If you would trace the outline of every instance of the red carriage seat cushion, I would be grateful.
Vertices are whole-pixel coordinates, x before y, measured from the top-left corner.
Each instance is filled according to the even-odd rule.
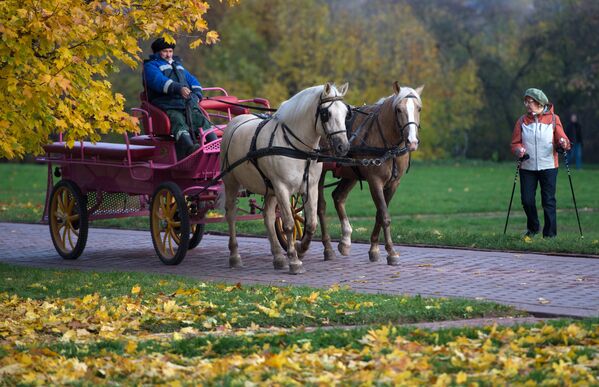
[[[200,102],[200,106],[205,110],[214,110],[223,112],[227,113],[230,109],[232,115],[234,116],[242,114],[250,114],[250,109],[242,107],[228,104],[227,102],[238,104],[240,103],[238,98],[234,96],[217,96],[215,97],[211,97],[212,99],[204,99]]]

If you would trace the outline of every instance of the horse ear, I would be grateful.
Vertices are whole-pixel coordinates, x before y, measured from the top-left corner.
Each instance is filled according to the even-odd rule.
[[[345,96],[346,92],[347,94],[348,86],[349,88],[348,82],[347,82],[342,85],[341,86],[338,90],[339,91],[341,96]]]
[[[324,86],[324,95],[329,95],[331,93],[332,87],[333,86],[332,82],[326,82],[326,84]]]
[[[419,96],[421,95],[424,87],[424,84],[422,85],[415,90]]]
[[[399,94],[400,90],[400,86],[398,82],[399,81],[394,81],[393,84],[393,89],[395,94]]]

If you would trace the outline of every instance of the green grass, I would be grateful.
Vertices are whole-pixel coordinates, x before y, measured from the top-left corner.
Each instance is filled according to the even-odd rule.
[[[393,239],[396,244],[420,244],[506,250],[552,252],[599,255],[599,169],[595,166],[585,166],[584,170],[572,170],[572,176],[584,239],[580,238],[566,170],[562,164],[558,177],[557,201],[558,205],[558,238],[551,240],[535,239],[529,243],[522,241],[521,236],[525,228],[525,217],[519,201],[519,186],[516,187],[507,235],[502,235],[515,171],[515,164],[471,161],[460,162],[414,162],[408,174],[404,176],[391,206]],[[0,164],[0,180],[6,183],[0,189],[0,221],[35,222],[40,221],[45,194],[46,167],[42,165],[10,164]],[[354,230],[353,241],[369,241],[375,213],[375,208],[365,183],[362,191],[358,184],[349,196],[347,209]],[[92,226],[148,229],[148,219],[144,217],[96,221]],[[330,194],[333,188],[329,188],[325,191],[328,201],[327,213],[331,232],[335,239],[340,236],[340,226],[334,211]],[[241,234],[264,235],[264,227],[261,221],[238,222],[238,229]],[[226,232],[226,223],[207,224],[207,232]],[[542,212],[539,199],[538,207],[541,220]]]
[[[164,295],[173,295],[178,289],[194,289],[183,295],[195,301],[200,300],[213,306],[204,308],[202,312],[214,319],[214,325],[229,323],[235,327],[245,327],[255,324],[266,326],[273,324],[284,327],[320,325],[347,325],[399,322],[433,321],[518,314],[510,307],[488,302],[479,302],[470,300],[362,294],[343,289],[316,290],[307,287],[235,286],[199,281],[184,277],[125,272],[103,273],[40,269],[0,264],[0,293],[4,292],[24,298],[41,299],[79,297],[97,292],[101,297],[113,298],[130,294],[133,287],[138,286],[142,289],[144,298],[151,299]],[[183,322],[148,319],[143,328],[155,332],[167,331],[184,326]],[[275,312],[271,315],[256,305],[264,305]]]
[[[583,385],[596,383],[598,319],[572,320],[568,319],[507,327],[495,326],[440,329],[435,331],[396,324],[407,322],[517,314],[512,309],[491,303],[414,297],[357,294],[343,289],[286,288],[267,286],[240,286],[210,283],[177,276],[134,273],[97,273],[29,268],[0,264],[0,307],[6,323],[0,325],[0,369],[3,373],[1,385],[187,384],[228,385],[266,384],[297,385],[310,378],[310,385],[350,380],[355,384],[398,385],[392,378],[408,378],[398,384],[432,385],[443,378],[445,385],[475,384],[494,385],[542,383],[559,385],[561,380]],[[282,316],[265,316],[258,304],[276,309]],[[314,382],[325,374],[329,381]]]

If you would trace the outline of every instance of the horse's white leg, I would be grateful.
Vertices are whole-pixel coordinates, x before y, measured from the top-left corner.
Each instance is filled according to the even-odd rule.
[[[294,217],[289,204],[290,202],[290,195],[289,190],[285,187],[277,187],[275,191],[283,226],[283,230],[286,236],[288,243],[287,255],[289,264],[289,272],[292,274],[299,274],[305,272],[301,260],[299,260],[293,239]]]
[[[238,245],[236,237],[236,224],[237,198],[239,187],[239,183],[233,178],[230,176],[224,177],[225,193],[226,197],[225,202],[225,217],[228,224],[229,234],[229,242],[228,246],[230,251],[229,262],[229,266],[233,268],[242,267],[242,261],[238,251]]]
[[[391,228],[391,222],[390,215],[388,209],[389,204],[399,184],[399,180],[397,180],[397,183],[395,183],[390,187],[384,190],[385,200],[388,218],[388,222],[383,223],[383,229],[385,237],[385,247],[388,254],[387,257],[387,261],[388,265],[399,265],[399,258],[400,254],[395,251],[392,239]]]
[[[304,210],[305,222],[304,235],[301,241],[296,242],[296,247],[299,258],[303,257],[308,250],[317,226],[317,216],[318,198],[319,190],[317,184],[314,184],[310,187],[308,195],[304,203]]]
[[[264,222],[267,232],[267,234],[271,248],[271,252],[273,256],[273,264],[275,269],[277,270],[288,269],[288,264],[287,259],[283,256],[283,251],[276,237],[274,224],[275,220],[276,198],[274,195],[270,194],[265,197],[264,204]]]
[[[352,228],[345,209],[345,202],[350,191],[354,186],[358,180],[342,179],[332,194],[341,225],[342,235],[338,247],[340,253],[345,256],[349,255],[351,248],[351,240]]]
[[[331,238],[327,228],[326,217],[326,201],[324,195],[324,183],[326,171],[323,170],[323,172],[321,175],[318,186],[318,205],[317,212],[321,228],[322,239],[322,243],[324,248],[324,261],[335,259],[336,255],[331,243]]]

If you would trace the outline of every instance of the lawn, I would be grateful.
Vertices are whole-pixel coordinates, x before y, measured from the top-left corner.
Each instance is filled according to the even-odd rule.
[[[525,228],[525,218],[520,204],[517,185],[507,235],[503,235],[506,214],[514,179],[515,163],[501,163],[467,161],[463,162],[440,162],[434,163],[414,162],[408,174],[404,177],[391,206],[393,238],[396,244],[421,244],[490,249],[570,253],[599,255],[599,167],[588,166],[583,170],[572,170],[572,176],[584,238],[580,238],[567,172],[562,165],[558,177],[558,237],[551,240],[536,238],[530,241],[522,241],[521,236]],[[0,164],[0,221],[39,222],[43,209],[47,170],[45,166],[26,164]],[[375,210],[366,185],[362,191],[358,185],[350,195],[347,206],[354,231],[353,241],[369,241]],[[147,217],[94,222],[94,226],[113,227],[148,228]],[[325,191],[328,198],[327,210],[330,228],[334,238],[339,238],[340,228],[330,197],[332,187]],[[239,231],[246,234],[264,235],[264,225],[259,221],[240,222]],[[226,224],[220,223],[206,226],[208,232],[226,232]],[[538,207],[542,218],[540,203]]]
[[[133,273],[94,273],[63,270],[43,270],[0,264],[0,364],[0,385],[140,385],[157,384],[174,385],[197,384],[234,386],[251,385],[331,385],[335,384],[398,385],[447,385],[564,384],[591,385],[597,383],[599,336],[598,319],[557,320],[539,324],[510,327],[493,326],[431,330],[399,325],[406,322],[429,321],[486,316],[514,316],[517,312],[505,306],[466,300],[432,299],[415,297],[357,294],[338,286],[322,289],[214,284],[176,276]]]

